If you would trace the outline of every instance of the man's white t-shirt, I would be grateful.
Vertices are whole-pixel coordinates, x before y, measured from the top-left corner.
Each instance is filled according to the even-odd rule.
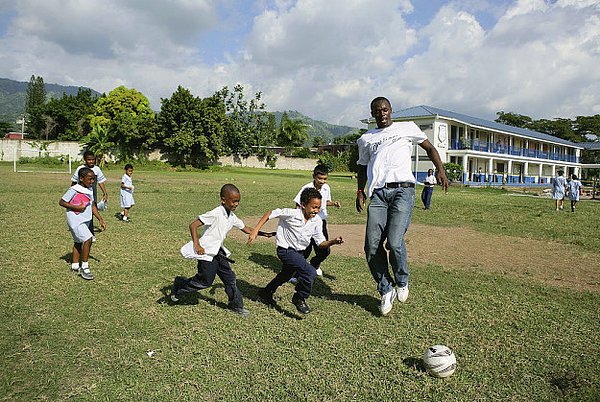
[[[411,169],[411,163],[413,144],[420,144],[428,138],[414,122],[394,122],[389,127],[372,129],[361,136],[357,141],[359,154],[358,164],[367,166],[367,176],[368,186],[366,190],[367,197],[371,197],[374,190],[385,187],[385,183],[398,182],[416,182]]]
[[[320,210],[318,215],[322,220],[326,220],[328,215],[327,212],[327,202],[332,201],[331,194],[330,186],[326,183],[324,183],[319,191],[322,197],[322,201]],[[301,205],[300,197],[302,192],[307,188],[316,188],[314,185],[314,181],[311,182],[303,186],[300,190],[297,195],[294,199],[294,201],[297,205]]]
[[[96,165],[92,168],[90,168],[94,173],[96,175],[96,179],[95,183],[99,184],[105,182],[106,178],[101,169]],[[77,183],[79,182],[78,173],[79,175],[79,170],[84,167],[88,167],[86,165],[82,165],[78,167],[77,168],[72,177],[71,181]]]
[[[300,251],[305,250],[313,238],[317,246],[326,240],[322,230],[322,220],[318,215],[305,221],[303,213],[301,209],[283,208],[273,210],[270,215],[269,219],[279,218],[279,222],[276,234],[276,240],[277,246],[285,248],[291,248]]]

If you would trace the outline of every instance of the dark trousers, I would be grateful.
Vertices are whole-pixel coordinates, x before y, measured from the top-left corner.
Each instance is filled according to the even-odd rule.
[[[225,291],[229,300],[228,304],[230,308],[243,308],[243,299],[241,293],[237,287],[236,280],[236,273],[232,270],[228,261],[219,254],[210,261],[198,260],[198,273],[194,276],[188,279],[181,277],[176,277],[173,286],[173,292],[176,296],[196,292],[210,287],[213,283],[217,274],[225,286]]]
[[[277,247],[277,256],[282,261],[283,265],[282,269],[268,285],[264,288],[270,293],[274,293],[279,286],[289,281],[292,276],[297,273],[298,280],[295,289],[298,296],[303,299],[307,299],[310,295],[316,275],[316,269],[304,258],[303,251],[298,251],[294,249],[288,248]]]
[[[323,248],[319,248],[314,239],[312,239],[309,245],[303,253],[304,257],[307,261],[312,251],[314,248],[315,254],[310,261],[310,265],[312,265],[315,269],[319,268],[321,263],[328,257],[331,251],[329,247],[324,249]],[[326,240],[329,240],[327,228],[327,224],[325,220],[323,220],[322,230]]]
[[[425,209],[429,209],[431,201],[434,188],[433,186],[425,186],[423,189],[421,196],[421,199],[425,208]]]

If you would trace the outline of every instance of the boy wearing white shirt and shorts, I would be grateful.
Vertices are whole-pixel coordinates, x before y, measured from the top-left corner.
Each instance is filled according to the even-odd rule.
[[[182,248],[182,254],[188,258],[198,259],[198,273],[194,276],[187,279],[178,275],[175,279],[169,296],[172,302],[177,302],[182,295],[199,291],[211,286],[217,274],[225,286],[225,291],[228,297],[228,308],[238,314],[244,316],[249,315],[249,311],[244,308],[242,295],[237,286],[235,272],[231,269],[229,256],[230,252],[224,247],[223,242],[228,232],[235,227],[247,234],[253,233],[253,228],[245,226],[242,220],[233,213],[238,206],[241,198],[238,188],[232,184],[225,184],[221,189],[220,193],[221,205],[208,212],[200,215],[189,225],[192,241]],[[206,226],[202,235],[198,237],[198,228]],[[259,232],[258,234],[270,238],[274,233],[267,233]]]
[[[261,219],[249,237],[248,244],[252,243],[259,233],[259,229],[270,219],[279,218],[279,222],[276,234],[277,255],[283,264],[282,269],[266,287],[259,290],[258,295],[263,302],[271,306],[278,305],[272,297],[277,288],[288,281],[297,272],[298,277],[292,302],[300,313],[308,314],[310,309],[305,300],[310,296],[316,275],[316,270],[304,257],[304,252],[312,240],[321,248],[328,248],[335,244],[342,244],[344,240],[340,237],[327,241],[322,231],[322,222],[318,214],[321,208],[322,195],[314,188],[307,188],[302,193],[300,199],[301,209],[285,208],[268,211]]]

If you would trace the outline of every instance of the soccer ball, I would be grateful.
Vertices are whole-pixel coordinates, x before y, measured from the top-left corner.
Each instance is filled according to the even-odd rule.
[[[453,374],[457,366],[456,358],[452,350],[446,346],[442,345],[436,345],[428,348],[425,352],[422,358],[424,367],[431,376],[439,378],[444,378]]]

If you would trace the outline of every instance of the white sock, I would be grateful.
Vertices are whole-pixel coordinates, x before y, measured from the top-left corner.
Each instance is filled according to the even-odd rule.
[[[81,264],[81,268],[84,269],[89,268],[89,262],[82,262]]]
[[[127,216],[123,216],[122,220],[127,221],[128,219],[128,217]]]
[[[79,268],[79,263],[72,263],[71,265],[71,269],[74,270],[78,270]]]

